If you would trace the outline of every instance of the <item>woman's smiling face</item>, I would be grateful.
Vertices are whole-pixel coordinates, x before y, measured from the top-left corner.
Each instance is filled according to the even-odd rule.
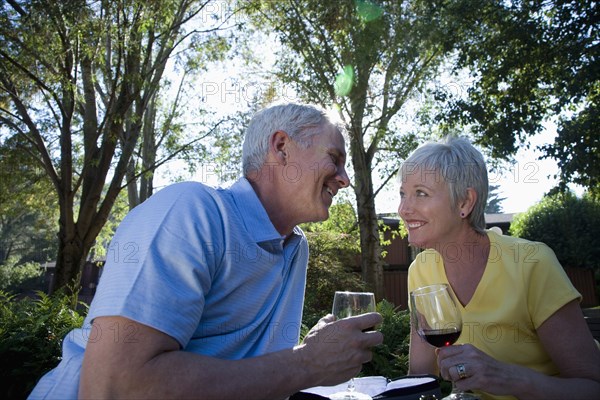
[[[403,176],[400,187],[400,201],[398,212],[408,231],[408,239],[410,244],[423,248],[436,248],[440,245],[452,240],[454,232],[459,229],[461,220],[458,210],[453,210],[447,184],[439,171],[434,171],[421,168],[417,168]]]

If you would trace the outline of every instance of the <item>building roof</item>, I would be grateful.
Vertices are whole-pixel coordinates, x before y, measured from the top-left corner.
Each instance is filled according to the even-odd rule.
[[[514,216],[518,214],[514,213],[499,213],[497,214],[485,214],[485,218],[486,224],[503,224],[501,223],[510,224],[513,220]]]

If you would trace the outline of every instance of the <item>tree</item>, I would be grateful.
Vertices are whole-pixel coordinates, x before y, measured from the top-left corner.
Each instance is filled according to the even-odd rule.
[[[17,265],[27,261],[44,262],[50,260],[56,253],[56,245],[55,234],[57,226],[58,209],[56,199],[52,194],[53,189],[51,183],[43,171],[28,158],[24,153],[16,151],[13,141],[8,140],[0,148],[0,264],[4,264],[9,258],[16,260]]]
[[[471,126],[479,144],[491,149],[495,157],[509,157],[527,137],[540,131],[548,119],[558,125],[556,142],[542,146],[545,156],[556,159],[560,170],[561,186],[564,191],[567,183],[574,182],[591,189],[600,186],[600,137],[597,133],[600,105],[600,32],[598,25],[600,10],[595,1],[577,0],[548,0],[495,2],[483,1],[472,2],[475,13],[464,14],[467,21],[464,30],[457,29],[454,34],[460,38],[455,70],[469,69],[473,82],[465,98],[456,99],[447,110],[447,121]]]
[[[499,185],[489,185],[488,200],[485,209],[485,213],[502,213],[502,207],[500,203],[505,199],[498,194],[497,191],[500,187]]]
[[[335,105],[348,131],[351,161],[354,171],[353,189],[355,194],[361,245],[363,278],[373,287],[379,299],[383,294],[383,273],[379,230],[374,200],[381,187],[395,175],[398,163],[416,146],[416,133],[404,126],[408,105],[417,92],[429,79],[433,79],[438,67],[451,47],[442,38],[451,25],[442,19],[446,6],[423,1],[400,2],[395,0],[365,1],[342,0],[333,2],[310,0],[288,0],[275,2],[257,0],[253,15],[256,25],[264,27],[278,37],[282,48],[277,55],[275,77],[282,82],[293,86],[303,99],[328,108]],[[383,183],[380,188],[374,185],[373,172],[379,170]]]
[[[210,36],[196,29],[201,26],[198,21],[187,31],[183,27],[206,8],[208,1],[174,0],[155,2],[134,0],[57,2],[48,0],[28,1],[9,0],[0,9],[0,120],[4,127],[1,133],[11,138],[15,145],[39,165],[53,186],[60,208],[56,282],[58,288],[67,285],[75,280],[95,239],[108,217],[135,154],[152,102],[156,100],[168,62],[174,55],[175,50],[185,46],[196,52],[201,50]],[[151,170],[147,165],[139,173]]]

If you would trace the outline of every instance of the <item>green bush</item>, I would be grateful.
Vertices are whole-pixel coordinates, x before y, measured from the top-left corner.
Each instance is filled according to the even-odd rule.
[[[16,266],[17,258],[11,257],[2,265],[0,265],[0,290],[14,292],[18,293],[36,289],[41,289],[43,286],[43,272],[39,264],[34,262],[29,262],[22,264]]]
[[[362,291],[367,289],[359,274],[354,272],[353,267],[357,264],[358,252],[355,239],[350,235],[327,231],[322,232],[306,232],[310,250],[303,317],[304,330],[311,328],[322,317],[331,312],[335,290]]]
[[[589,197],[578,198],[572,194],[557,194],[543,198],[541,202],[533,206],[523,213],[516,216],[510,227],[510,234],[530,240],[543,242],[553,249],[558,259],[564,267],[585,267],[597,269],[600,265],[600,202],[593,200]]]
[[[364,365],[361,374],[365,376],[384,376],[392,379],[406,375],[408,372],[408,358],[410,334],[410,318],[407,310],[399,310],[391,303],[383,299],[377,306],[377,311],[382,315],[383,319],[382,325],[376,328],[384,334],[384,342],[373,349],[373,359],[368,363]]]
[[[38,299],[27,298],[19,299],[14,296],[0,290],[0,357],[2,361],[0,369],[0,386],[3,393],[3,398],[17,399],[26,398],[36,383],[42,375],[57,365],[60,360],[62,340],[69,331],[82,325],[84,316],[74,310],[77,305],[77,294],[69,296],[59,293],[51,296],[38,292]]]

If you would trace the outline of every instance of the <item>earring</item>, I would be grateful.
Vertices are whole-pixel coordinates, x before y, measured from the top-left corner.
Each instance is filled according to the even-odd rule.
[[[465,213],[463,212],[462,211],[460,215],[463,219],[465,217]]]

